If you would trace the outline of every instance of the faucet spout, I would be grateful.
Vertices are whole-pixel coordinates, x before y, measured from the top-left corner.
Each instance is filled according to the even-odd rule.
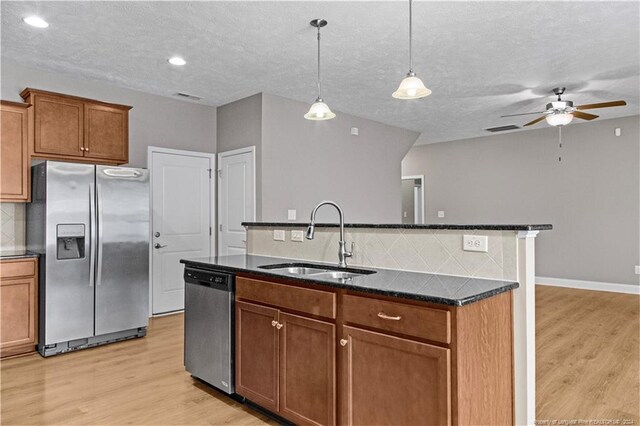
[[[339,260],[339,267],[347,267],[346,258],[347,258],[352,256],[352,252],[346,250],[346,243],[344,235],[344,217],[343,212],[339,205],[332,201],[321,201],[312,211],[310,221],[306,234],[306,238],[310,240],[314,238],[315,226],[315,219],[317,211],[322,205],[330,205],[336,208],[339,214],[340,230],[340,236],[338,256]]]

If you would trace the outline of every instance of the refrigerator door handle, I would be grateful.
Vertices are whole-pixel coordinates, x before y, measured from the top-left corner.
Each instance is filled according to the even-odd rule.
[[[103,234],[102,230],[103,226],[102,219],[102,209],[103,211],[102,200],[101,185],[97,183],[96,188],[97,210],[97,257],[96,280],[96,286],[99,286],[101,283],[102,269],[102,244]]]
[[[89,287],[93,287],[95,284],[95,263],[96,241],[96,217],[94,209],[95,197],[93,184],[89,184],[89,215],[90,219],[89,226],[90,248],[90,268]]]

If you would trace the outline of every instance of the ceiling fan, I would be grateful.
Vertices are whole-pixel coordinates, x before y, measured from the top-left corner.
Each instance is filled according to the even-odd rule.
[[[557,101],[550,102],[546,106],[546,110],[541,112],[536,112],[505,115],[500,117],[508,117],[533,114],[544,114],[531,122],[526,123],[523,127],[533,125],[545,119],[549,125],[556,126],[562,126],[570,123],[574,117],[585,120],[592,120],[599,117],[598,115],[582,112],[583,110],[621,106],[626,105],[626,101],[622,100],[600,103],[574,106],[572,101],[565,101],[561,99],[561,95],[565,92],[565,87],[552,89],[553,93],[557,96]]]

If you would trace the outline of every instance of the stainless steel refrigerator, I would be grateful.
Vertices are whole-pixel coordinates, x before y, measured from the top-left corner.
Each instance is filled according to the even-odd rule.
[[[39,309],[39,337],[38,350],[42,356],[46,356],[146,335],[149,305],[149,176],[147,170],[141,169],[47,161],[32,167],[32,203],[27,205],[27,248],[40,254]]]

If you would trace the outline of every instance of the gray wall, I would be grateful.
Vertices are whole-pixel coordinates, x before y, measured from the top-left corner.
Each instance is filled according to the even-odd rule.
[[[287,209],[297,209],[298,221],[306,221],[313,207],[319,202],[326,199],[335,201],[343,207],[347,221],[373,223],[398,222],[401,208],[401,161],[419,135],[415,132],[382,124],[336,111],[337,118],[326,121],[312,121],[302,118],[309,108],[309,104],[283,98],[275,95],[263,94],[262,151],[262,188],[263,192],[262,219],[266,221],[287,221]],[[336,220],[338,215],[328,208],[324,208],[319,212],[318,220]],[[351,127],[359,127],[359,136],[350,136]]]
[[[259,220],[262,216],[262,144],[262,94],[260,93],[222,106],[217,109],[217,145],[219,153],[255,145],[256,165],[256,219]]]
[[[558,129],[543,126],[541,129],[416,147],[412,149],[402,163],[403,175],[425,174],[425,221],[429,223],[552,223],[555,230],[540,232],[536,242],[536,276],[629,284],[639,284],[639,277],[634,274],[634,265],[640,264],[640,195],[639,191],[640,175],[640,116],[623,118],[568,125],[563,131],[562,163],[558,161]],[[445,210],[445,219],[437,219],[437,210]],[[615,127],[622,128],[622,137],[614,137]]]
[[[216,152],[216,108],[177,100],[122,88],[69,75],[30,68],[2,58],[0,97],[5,100],[22,101],[19,94],[25,87],[29,87],[133,106],[129,116],[129,123],[130,165],[138,167],[146,167],[148,146],[154,146],[204,152]]]

